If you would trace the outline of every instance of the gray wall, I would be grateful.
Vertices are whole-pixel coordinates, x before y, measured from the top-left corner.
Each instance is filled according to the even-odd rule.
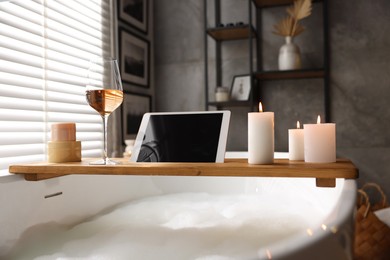
[[[337,156],[349,158],[360,168],[360,183],[372,181],[382,184],[390,198],[390,112],[386,104],[390,99],[390,11],[390,1],[384,0],[369,1],[359,0],[353,1],[329,1],[331,82],[331,121],[337,123]],[[155,65],[156,111],[178,111],[203,110],[205,106],[204,79],[204,47],[203,0],[156,0],[154,9],[155,28]],[[276,134],[276,150],[287,151],[287,129],[294,127],[296,120],[306,123],[314,122],[318,113],[323,115],[322,79],[292,80],[268,82],[263,85],[261,97],[266,109],[275,112]],[[322,34],[318,32],[322,25],[320,4],[313,4],[313,13],[304,23],[307,30],[295,39],[302,51],[303,68],[322,67]],[[279,47],[283,44],[283,38],[272,34],[272,26],[285,12],[285,7],[265,10],[262,16],[263,40],[263,68],[271,70],[277,68],[277,55]],[[230,86],[232,77],[248,72],[248,44],[244,42],[234,41],[224,45],[222,52],[224,59],[223,85]],[[248,109],[234,107],[227,150],[246,150],[247,146],[246,122]],[[246,21],[247,0],[224,0],[222,22]],[[214,55],[213,40],[209,39],[210,91],[211,96],[215,86]],[[208,26],[214,26],[213,19],[208,19]]]

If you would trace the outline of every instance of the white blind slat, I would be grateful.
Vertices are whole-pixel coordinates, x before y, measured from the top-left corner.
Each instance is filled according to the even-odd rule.
[[[4,109],[0,108],[0,121],[23,121],[28,122],[32,121],[36,122],[43,121],[46,114],[42,111],[34,111],[24,110],[8,109]]]
[[[26,53],[39,57],[42,57],[43,50],[42,46],[36,44],[32,44],[25,41],[19,40],[9,36],[1,35],[1,31],[0,34],[0,46],[8,49],[12,49],[19,52]]]
[[[82,141],[82,157],[96,157],[101,156],[102,144],[102,121],[100,115],[92,108],[88,104],[85,97],[85,89],[88,64],[91,57],[105,53],[110,54],[112,49],[110,37],[111,33],[109,0],[68,0],[64,1],[52,0],[15,0],[0,3],[0,176],[7,174],[8,165],[18,163],[26,163],[46,160],[47,143],[50,139],[50,124],[61,122],[75,122],[77,131],[76,138]]]
[[[101,40],[102,35],[98,26],[92,26],[100,23],[92,20],[88,23],[83,23],[77,20],[72,19],[62,14],[55,11],[49,11],[49,18],[51,19],[51,23],[49,28],[68,35],[73,36],[71,33],[72,32],[79,36],[81,35],[86,37],[90,37],[94,40]],[[82,16],[82,14],[79,15]]]
[[[0,137],[0,141],[4,146],[10,145],[21,144],[19,145],[27,144],[31,144],[44,143],[44,135],[40,132],[24,132],[20,133],[16,132],[8,132],[10,133],[4,132]]]
[[[1,36],[2,35],[7,36],[16,39],[20,41],[23,41],[27,43],[33,44],[37,46],[41,46],[42,42],[42,35],[36,35],[26,31],[10,26],[6,24],[1,24],[0,29]]]
[[[78,95],[74,94],[70,94],[66,92],[58,92],[48,91],[46,92],[47,96],[47,100],[50,101],[58,101],[64,103],[78,104],[83,105],[87,108],[91,108],[89,106],[85,106],[87,103],[85,95],[85,91],[82,92]]]
[[[93,115],[97,113],[95,111],[95,113],[88,107],[84,105],[86,104],[80,105],[67,103],[53,102],[48,102],[47,105],[47,109],[52,112],[58,112],[71,113],[84,114]]]
[[[3,97],[0,96],[0,108],[11,109],[20,110],[37,111],[43,111],[44,106],[45,104],[43,101],[26,99],[17,98]]]
[[[43,8],[33,10],[29,7],[23,7],[19,5],[12,3],[11,3],[7,5],[2,6],[4,7],[1,9],[9,15],[13,15],[16,19],[20,20],[24,20],[38,25],[42,25],[42,21],[41,16],[42,18],[42,12]],[[41,31],[41,26],[39,26],[39,31]]]
[[[45,149],[42,143],[34,144],[28,144],[24,143],[20,145],[13,144],[11,145],[4,145],[0,147],[0,156],[1,158],[8,157],[22,156],[35,155],[43,154],[45,151]]]
[[[46,86],[49,91],[62,93],[73,94],[78,96],[86,94],[85,93],[85,84],[79,85],[72,85],[60,82],[51,81],[47,81],[47,86]]]
[[[0,84],[0,96],[5,97],[14,97],[23,99],[34,100],[43,100],[43,97],[44,93],[42,88],[38,89],[25,87],[14,85],[12,85]]]
[[[42,122],[31,122],[31,121],[27,123],[26,122],[8,121],[0,121],[0,123],[2,126],[0,129],[0,133],[5,132],[41,132],[45,131],[44,123]]]
[[[33,23],[29,21],[13,15],[9,14],[7,10],[3,11],[4,10],[0,10],[0,23],[9,25],[10,26],[39,36],[43,34],[43,29],[42,25]]]
[[[80,39],[75,37],[75,35],[71,36],[65,35],[67,34],[60,33],[54,30],[48,29],[47,31],[47,35],[53,40],[58,43],[61,43],[67,45],[68,47],[72,47],[86,52],[99,52],[101,51],[101,47],[100,42],[98,39],[93,39],[92,43],[88,43],[83,40],[84,35],[78,36],[81,38]]]
[[[49,61],[53,61],[60,62],[64,64],[81,68],[86,69],[88,68],[88,60],[77,57],[60,52],[54,51],[56,50],[47,49],[46,52],[46,59]]]
[[[16,75],[26,76],[34,78],[42,79],[43,75],[44,75],[44,71],[43,69],[39,67],[35,67],[18,63],[4,60],[0,60],[0,70],[4,72],[10,73]]]
[[[42,16],[43,11],[43,7],[41,3],[41,1],[16,1],[12,2],[16,5],[17,5],[37,14],[41,14]]]
[[[102,27],[102,20],[104,16],[102,12],[102,1],[100,1],[96,4],[93,4],[93,2],[87,1],[77,1],[67,0],[69,1],[55,2],[51,2],[47,7],[62,13],[67,14],[74,19],[79,21],[85,24],[95,24]],[[87,5],[82,4],[86,3]]]
[[[84,80],[80,81],[85,83],[85,78],[87,73],[87,69],[81,69],[79,64],[78,66],[68,64],[64,62],[49,60],[49,58],[46,62],[46,66],[49,70],[54,71],[60,73],[68,74],[68,75],[80,77]]]
[[[25,87],[29,87],[37,89],[41,89],[44,83],[44,79],[34,78],[22,75],[15,75],[11,73],[1,72],[0,70],[0,84],[8,84],[20,86]]]
[[[4,60],[13,62],[19,64],[24,65],[28,65],[36,67],[41,67],[43,66],[43,62],[42,57],[37,56],[32,53],[26,53],[14,50],[12,50],[8,48],[0,47],[0,57]],[[13,70],[18,69],[16,66],[12,66],[9,70]],[[28,71],[27,69],[26,73],[30,73],[29,69]]]
[[[49,40],[46,41],[47,48],[61,53],[66,54],[72,57],[79,58],[81,58],[85,60],[89,60],[92,56],[101,55],[103,51],[94,49],[90,51],[90,50],[86,49],[86,50],[79,49],[65,44],[64,43],[49,39]]]
[[[101,124],[102,120],[100,116],[95,112],[95,115],[91,114],[74,114],[70,113],[52,112],[47,112],[47,120],[53,122],[74,122],[78,123],[79,122],[96,123]]]

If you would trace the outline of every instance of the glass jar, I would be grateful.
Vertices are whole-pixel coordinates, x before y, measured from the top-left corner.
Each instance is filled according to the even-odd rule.
[[[217,87],[215,91],[215,98],[216,102],[224,102],[229,101],[229,89],[226,87]]]

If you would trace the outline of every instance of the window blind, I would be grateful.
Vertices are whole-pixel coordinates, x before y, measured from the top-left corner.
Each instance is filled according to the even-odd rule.
[[[100,116],[86,103],[85,94],[86,75],[88,67],[88,61],[95,55],[111,56],[111,29],[109,0],[19,0],[6,2],[0,2],[0,159],[0,176],[8,173],[8,164],[46,160],[46,144],[50,137],[50,124],[60,122],[75,122],[77,130],[77,140],[82,140],[82,157],[97,157],[101,156],[102,138],[102,124]]]

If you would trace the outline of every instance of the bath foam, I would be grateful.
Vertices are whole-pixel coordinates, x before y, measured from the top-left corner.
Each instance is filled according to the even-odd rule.
[[[49,231],[45,229],[45,236],[30,236],[31,239],[21,239],[11,259],[138,259],[183,259],[214,260],[247,259],[256,257],[260,248],[265,249],[269,244],[292,235],[297,232],[318,224],[317,220],[323,219],[324,216],[317,204],[309,201],[296,203],[296,198],[283,197],[277,198],[265,195],[211,195],[207,193],[179,193],[145,198],[132,201],[122,205],[103,215],[98,215],[88,221],[67,229],[61,228],[53,228]],[[309,207],[311,214],[307,215]],[[36,228],[34,232],[41,233]]]

